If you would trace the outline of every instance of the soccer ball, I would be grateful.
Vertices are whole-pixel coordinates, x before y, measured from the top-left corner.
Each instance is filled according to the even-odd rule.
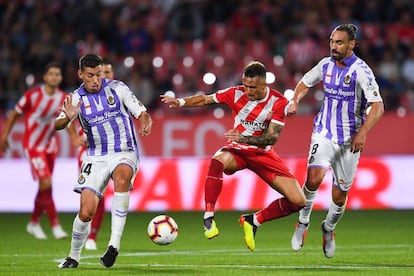
[[[159,245],[166,245],[172,243],[177,238],[178,232],[178,226],[174,219],[167,215],[158,215],[151,220],[148,225],[148,229],[147,230],[149,238],[155,243]]]

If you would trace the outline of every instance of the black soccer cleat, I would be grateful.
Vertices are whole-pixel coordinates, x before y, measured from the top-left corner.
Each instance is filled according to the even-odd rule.
[[[101,258],[100,263],[106,267],[108,268],[112,266],[113,266],[118,255],[118,250],[111,245],[107,248],[107,249],[105,253]]]
[[[69,257],[65,258],[57,267],[58,268],[62,268],[60,269],[67,268],[77,268],[78,264],[78,261],[75,260]]]

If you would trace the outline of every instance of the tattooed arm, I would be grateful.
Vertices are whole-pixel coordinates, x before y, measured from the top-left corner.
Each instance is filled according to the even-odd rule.
[[[229,131],[225,133],[225,136],[228,140],[257,146],[261,146],[274,145],[278,140],[281,132],[283,128],[283,126],[278,124],[272,123],[270,123],[268,129],[265,130],[261,136],[257,136],[255,137],[251,136],[247,136],[241,135],[242,134],[238,131],[234,129],[230,130]]]

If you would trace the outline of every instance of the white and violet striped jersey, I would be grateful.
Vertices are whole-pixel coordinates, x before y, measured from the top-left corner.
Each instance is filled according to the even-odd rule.
[[[102,79],[102,87],[100,91],[96,93],[88,93],[82,85],[73,92],[72,105],[76,105],[81,101],[80,109],[78,114],[81,125],[87,137],[87,156],[101,156],[117,152],[132,151],[139,155],[138,144],[133,121],[131,115],[138,118],[142,112],[146,111],[145,107],[135,96],[126,84],[121,81]]]
[[[314,120],[314,127],[313,131],[320,133],[325,137],[339,144],[349,144],[353,135],[358,131],[365,120],[366,110],[369,103],[382,101],[377,82],[371,69],[364,61],[353,54],[351,57],[345,59],[346,68],[337,67],[334,59],[330,57],[325,57],[314,67],[303,76],[302,81],[307,87],[312,87],[322,81],[323,85],[324,97],[320,110]]]

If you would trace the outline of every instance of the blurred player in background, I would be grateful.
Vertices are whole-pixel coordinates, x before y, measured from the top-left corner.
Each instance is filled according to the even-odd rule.
[[[26,229],[28,233],[39,239],[46,239],[47,237],[41,226],[40,221],[43,212],[46,212],[49,222],[52,227],[52,233],[56,239],[66,238],[67,234],[60,225],[55,205],[52,194],[52,175],[57,152],[58,149],[55,137],[54,120],[58,113],[66,96],[65,92],[58,88],[62,80],[60,65],[56,63],[50,63],[45,68],[43,75],[43,84],[24,93],[9,116],[0,139],[0,147],[4,152],[9,148],[8,137],[18,117],[24,115],[25,123],[25,129],[23,141],[23,146],[26,156],[30,162],[33,178],[39,182],[38,187],[38,191],[34,203],[34,209],[31,215],[30,221]]]
[[[79,263],[82,248],[87,238],[91,221],[111,177],[114,184],[114,193],[111,210],[111,233],[107,250],[99,261],[106,267],[111,267],[119,254],[121,239],[126,221],[128,210],[133,177],[138,170],[139,158],[139,151],[134,126],[131,115],[140,121],[139,134],[145,136],[151,133],[152,120],[146,109],[123,82],[102,78],[102,58],[94,53],[80,57],[78,75],[83,82],[81,86],[65,99],[63,104],[62,111],[55,121],[55,129],[65,129],[69,123],[78,118],[86,136],[87,155],[83,158],[81,171],[74,191],[80,193],[80,209],[73,222],[71,246],[69,256],[59,264],[57,268],[76,268]]]
[[[295,89],[292,102],[289,106],[289,114],[296,114],[300,100],[307,94],[309,89],[322,81],[325,93],[321,108],[315,119],[308,159],[308,167],[307,178],[303,190],[308,204],[299,212],[299,220],[291,240],[292,250],[299,251],[303,246],[306,233],[309,227],[312,208],[319,187],[322,182],[327,170],[331,168],[333,173],[332,192],[332,198],[326,218],[322,222],[321,226],[323,237],[323,251],[327,258],[333,257],[336,248],[334,236],[334,230],[345,211],[348,194],[355,176],[361,152],[364,148],[368,132],[378,121],[384,112],[384,106],[374,74],[367,64],[352,52],[356,45],[356,39],[357,27],[351,24],[343,24],[336,27],[330,35],[330,57],[323,58],[316,66],[306,73]],[[371,110],[366,116],[368,106]]]
[[[103,195],[100,200],[94,217],[91,223],[90,233],[85,243],[85,249],[90,250],[97,250],[96,239],[104,218],[105,214],[105,198]],[[82,141],[80,141],[81,146],[79,148],[77,157],[78,159],[79,171],[81,168],[83,158],[86,154],[86,145],[85,136],[82,128],[80,128],[79,132],[80,138],[81,136]],[[112,63],[105,59],[104,58],[102,66],[102,71],[104,78],[110,80],[114,79],[114,72],[113,68]],[[69,127],[72,138],[78,136],[77,131],[73,128]],[[76,137],[71,140],[75,141]]]
[[[199,95],[183,98],[176,98],[165,95],[161,96],[163,102],[171,108],[188,107],[200,107],[205,105],[221,103],[226,104],[233,110],[234,128],[224,134],[228,141],[222,148],[218,150],[211,160],[205,184],[205,192],[204,233],[207,239],[212,239],[220,234],[214,219],[216,202],[222,190],[223,178],[223,173],[230,174],[246,168],[250,169],[263,179],[272,188],[284,196],[277,199],[265,208],[253,214],[242,215],[239,222],[243,228],[245,243],[250,250],[255,250],[255,234],[258,227],[265,222],[288,215],[301,209],[306,203],[304,196],[297,181],[283,162],[272,148],[278,140],[285,123],[288,101],[282,94],[266,85],[266,68],[261,62],[253,61],[244,68],[242,79],[242,85],[223,89],[209,95]]]

